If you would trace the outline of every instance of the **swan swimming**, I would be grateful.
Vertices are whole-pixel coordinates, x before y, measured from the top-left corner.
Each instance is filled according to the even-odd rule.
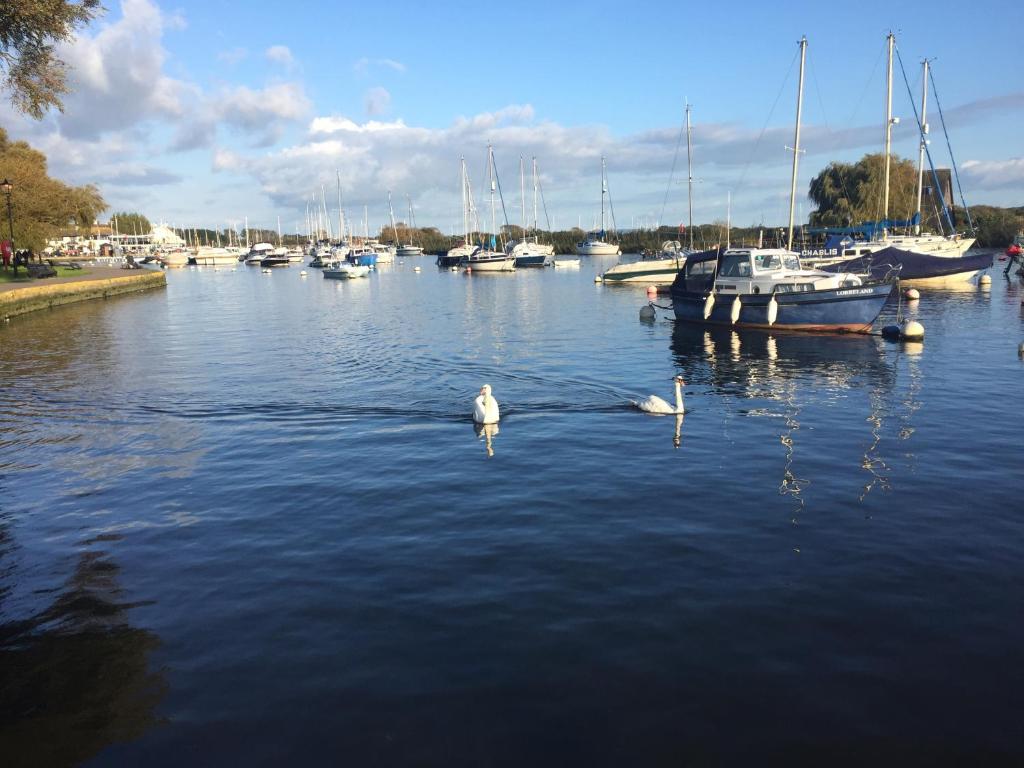
[[[478,424],[496,424],[500,418],[498,403],[491,393],[491,389],[490,385],[486,384],[481,388],[479,396],[475,399],[474,404],[473,421]]]
[[[644,412],[655,414],[664,414],[669,415],[674,414],[679,415],[684,413],[684,404],[681,386],[685,384],[682,375],[678,375],[673,378],[675,385],[675,407],[656,395],[651,395],[641,401],[632,401],[633,405]]]

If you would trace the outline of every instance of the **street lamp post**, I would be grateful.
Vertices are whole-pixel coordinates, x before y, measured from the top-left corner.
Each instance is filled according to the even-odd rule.
[[[13,186],[9,180],[5,178],[0,184],[0,190],[5,194],[6,199],[10,239],[12,250],[14,246],[13,225],[12,204],[11,199],[13,188]]]

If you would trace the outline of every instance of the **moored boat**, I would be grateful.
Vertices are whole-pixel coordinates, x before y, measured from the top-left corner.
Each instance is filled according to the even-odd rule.
[[[684,265],[688,254],[681,247],[678,241],[666,241],[658,254],[632,261],[621,262],[607,270],[602,276],[603,281],[609,283],[623,283],[636,282],[653,284],[670,285]]]
[[[347,261],[334,261],[325,266],[322,270],[323,278],[332,279],[351,279],[368,276],[370,269],[368,266],[351,263]]]
[[[678,320],[743,328],[865,333],[869,331],[892,292],[896,277],[895,271],[878,280],[867,280],[850,273],[835,273],[803,269],[797,254],[783,249],[741,248],[727,250],[720,254],[714,251],[691,255],[671,287],[674,314]]]

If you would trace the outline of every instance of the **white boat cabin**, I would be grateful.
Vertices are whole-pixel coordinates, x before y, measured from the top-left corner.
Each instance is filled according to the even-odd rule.
[[[832,273],[803,268],[797,254],[783,249],[744,248],[726,250],[720,257],[715,278],[715,289],[717,293],[730,294],[767,294],[825,290],[862,285],[861,279],[855,275],[847,273]]]

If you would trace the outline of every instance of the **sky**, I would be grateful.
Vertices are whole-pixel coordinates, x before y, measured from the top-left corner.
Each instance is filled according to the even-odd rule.
[[[318,3],[108,0],[106,13],[60,49],[74,89],[61,112],[35,122],[0,102],[0,125],[48,154],[51,174],[75,184],[96,183],[113,211],[140,211],[156,222],[215,228],[249,226],[303,230],[308,202],[323,193],[335,219],[340,176],[343,206],[351,220],[367,216],[372,231],[387,220],[390,190],[397,218],[405,221],[410,197],[418,224],[461,231],[460,157],[465,157],[479,208],[487,211],[486,148],[492,142],[508,220],[520,222],[519,158],[537,158],[543,197],[541,228],[595,227],[601,203],[601,157],[606,156],[609,193],[617,227],[686,223],[687,200],[684,104],[691,103],[694,223],[781,224],[788,220],[799,37],[808,37],[796,218],[804,221],[813,207],[805,195],[810,179],[831,161],[850,161],[883,148],[885,97],[885,35],[893,29],[915,101],[920,98],[920,60],[929,57],[968,204],[1024,205],[1024,58],[1019,56],[1024,4],[1015,1],[795,3],[568,2]],[[916,158],[917,130],[908,90],[897,63],[894,78],[894,152]],[[930,147],[937,167],[949,167],[949,155],[931,94],[929,98]]]

